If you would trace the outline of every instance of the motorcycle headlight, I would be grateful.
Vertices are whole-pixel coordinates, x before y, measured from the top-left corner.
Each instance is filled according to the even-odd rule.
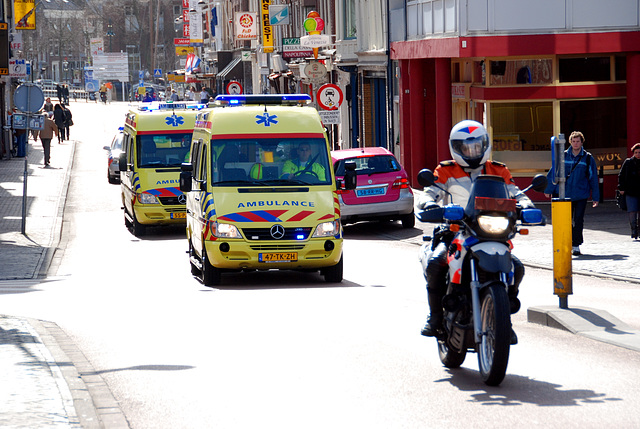
[[[340,234],[341,225],[339,220],[333,220],[335,221],[326,222],[319,224],[311,237],[317,238],[315,237],[327,237],[336,236]]]
[[[497,235],[505,233],[509,227],[509,218],[502,216],[496,216],[482,215],[477,217],[477,221],[480,228],[485,232],[489,234],[493,234]]]
[[[141,193],[136,196],[140,204],[159,204],[159,202],[155,196],[151,194],[147,193]]]
[[[236,226],[231,224],[220,223],[216,223],[214,226],[214,231],[212,231],[214,236],[222,238],[242,238]]]

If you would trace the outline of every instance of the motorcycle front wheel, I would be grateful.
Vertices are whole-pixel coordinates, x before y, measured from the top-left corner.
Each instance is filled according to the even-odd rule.
[[[478,358],[480,373],[485,384],[492,386],[498,386],[505,377],[510,348],[510,332],[511,328],[508,296],[504,284],[495,282],[483,289],[481,296],[481,326],[482,338],[478,348]]]

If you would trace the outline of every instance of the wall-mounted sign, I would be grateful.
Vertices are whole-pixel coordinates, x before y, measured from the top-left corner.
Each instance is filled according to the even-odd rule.
[[[268,53],[272,53],[274,50],[273,45],[274,45],[272,28],[270,22],[269,16],[269,12],[270,0],[261,0],[261,12],[262,34],[262,38],[263,52]]]

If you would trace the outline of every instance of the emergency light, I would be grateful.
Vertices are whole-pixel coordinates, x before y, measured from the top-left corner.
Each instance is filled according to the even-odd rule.
[[[213,103],[220,106],[254,105],[305,105],[311,103],[311,97],[306,94],[252,94],[248,95],[217,95]]]
[[[185,103],[163,102],[162,103],[156,102],[150,102],[138,106],[138,110],[143,111],[155,111],[170,110],[183,109],[200,110],[209,106],[207,104],[193,103]]]

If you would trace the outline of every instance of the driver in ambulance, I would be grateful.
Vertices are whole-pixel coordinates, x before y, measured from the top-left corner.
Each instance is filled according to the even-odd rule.
[[[312,151],[309,143],[300,143],[297,148],[297,158],[286,161],[282,169],[284,178],[291,179],[297,176],[305,174],[310,174],[317,177],[321,181],[326,181],[326,172],[324,167],[318,163],[316,163],[314,158],[311,158]]]

